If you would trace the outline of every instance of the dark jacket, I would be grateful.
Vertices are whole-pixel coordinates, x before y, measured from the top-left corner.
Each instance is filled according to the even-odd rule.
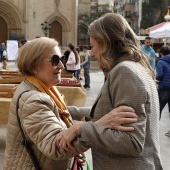
[[[159,89],[170,89],[170,54],[168,55],[167,55],[159,59],[157,65],[156,69],[157,73],[157,77],[156,77],[159,82]]]

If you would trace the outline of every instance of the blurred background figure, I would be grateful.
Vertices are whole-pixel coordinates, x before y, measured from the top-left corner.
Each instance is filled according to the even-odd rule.
[[[83,49],[83,50],[85,54],[84,61],[79,65],[83,66],[84,71],[85,85],[83,86],[86,90],[86,88],[90,88],[90,72],[89,74],[90,66],[90,55],[88,50],[88,46],[84,46]]]
[[[0,58],[1,62],[3,62],[3,58],[7,56],[3,56],[6,54],[6,47],[4,42],[3,42],[0,47]],[[4,53],[4,51],[5,51],[5,52]]]
[[[1,55],[2,69],[7,70],[7,56],[8,58],[7,53],[7,51],[4,41],[1,46],[1,54],[0,55]]]
[[[64,56],[63,54],[63,58],[62,61],[63,59],[63,64],[65,68],[65,70],[67,70],[66,63],[67,63],[70,52],[67,45],[66,47],[65,45],[63,52]]]
[[[80,49],[79,55],[80,57],[80,62],[81,64],[84,60],[85,54],[83,50],[83,47],[78,48]],[[79,77],[79,80],[82,80],[82,77]],[[81,66],[80,66],[81,68],[83,67]],[[80,72],[81,74],[81,69]]]
[[[161,115],[162,111],[164,108],[166,104],[170,102],[170,47],[166,46],[162,46],[160,49],[159,55],[160,59],[158,60],[156,68],[157,74],[158,85],[158,90],[160,106],[160,118],[161,120]],[[170,131],[168,131],[165,135],[169,136],[170,138]],[[170,111],[170,108],[169,109]]]
[[[141,50],[150,56],[149,60],[148,58],[150,64],[153,70],[154,68],[155,70],[155,64],[156,56],[155,52],[151,46],[151,38],[150,37],[146,37],[144,43],[141,47]]]
[[[5,50],[3,51],[2,60],[2,69],[7,70],[7,51]]]
[[[71,43],[68,44],[68,49],[70,52],[66,65],[68,73],[69,72],[74,73],[74,77],[75,76],[76,66],[77,65],[79,61],[78,60],[78,54],[75,49],[75,46]]]
[[[27,41],[28,40],[23,39],[18,41],[18,46],[19,48],[23,46]]]
[[[80,64],[81,60],[80,62],[80,58],[79,51],[80,53],[79,47],[76,47],[76,50],[78,54],[78,62],[76,66],[75,76],[78,81],[80,78],[80,73],[81,69]]]

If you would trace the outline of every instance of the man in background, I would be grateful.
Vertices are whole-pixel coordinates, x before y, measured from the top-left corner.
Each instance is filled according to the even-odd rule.
[[[156,78],[158,81],[159,86],[158,87],[159,100],[160,106],[160,117],[161,119],[161,115],[162,111],[167,103],[170,104],[170,72],[170,47],[166,46],[162,46],[160,49],[159,56],[160,54],[160,59],[158,60],[156,68],[157,74]],[[170,129],[165,135],[170,137]],[[169,109],[170,111],[170,108]]]
[[[150,58],[148,59],[153,70],[154,68],[155,70],[155,64],[156,56],[155,52],[151,46],[151,38],[150,37],[146,37],[143,46],[142,44],[141,50],[150,56]]]
[[[85,85],[83,86],[86,90],[86,88],[90,88],[90,76],[89,72],[90,68],[90,55],[88,49],[88,48],[89,47],[85,46],[84,45],[83,50],[85,54],[84,60],[81,64],[81,66],[83,66],[84,71]]]

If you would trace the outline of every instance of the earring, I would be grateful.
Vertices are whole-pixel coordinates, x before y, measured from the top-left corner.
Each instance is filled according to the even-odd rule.
[[[39,72],[35,71],[32,73],[36,74]]]

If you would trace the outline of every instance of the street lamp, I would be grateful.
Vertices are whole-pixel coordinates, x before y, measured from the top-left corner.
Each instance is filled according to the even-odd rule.
[[[46,20],[44,23],[41,23],[41,27],[44,33],[45,37],[48,37],[49,33],[49,28],[50,30],[51,26]]]

